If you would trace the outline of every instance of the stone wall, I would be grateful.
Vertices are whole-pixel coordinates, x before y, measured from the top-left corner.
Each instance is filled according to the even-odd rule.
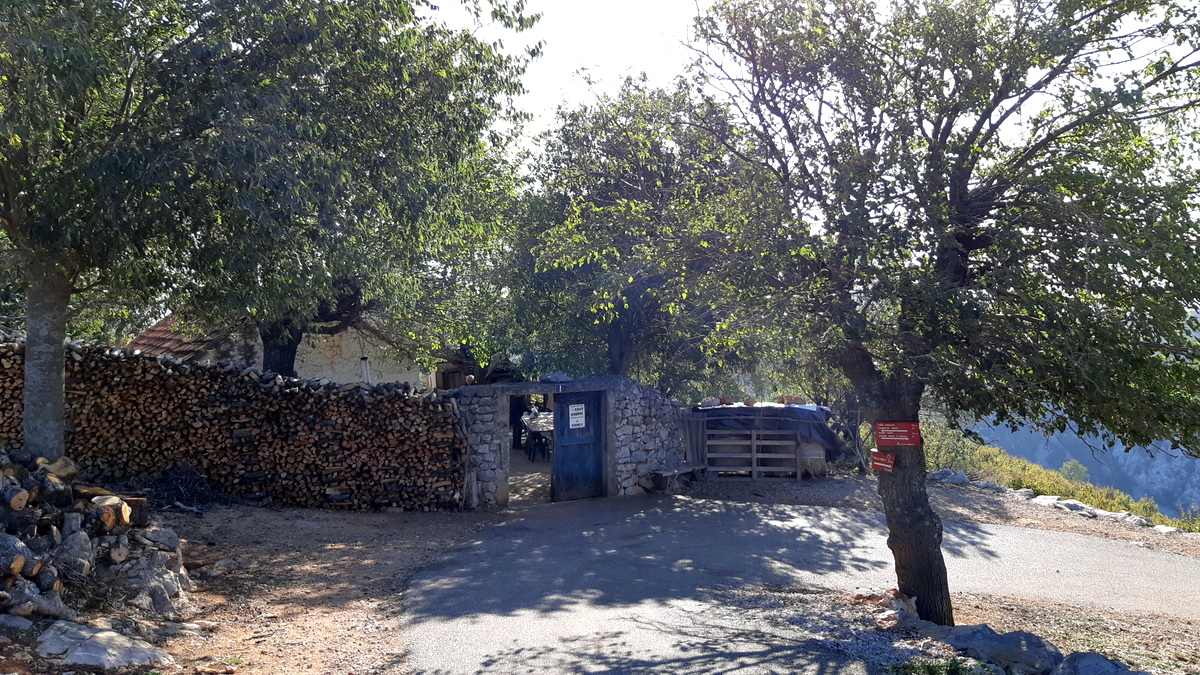
[[[508,504],[508,488],[509,459],[512,441],[507,418],[508,398],[491,387],[463,387],[453,392],[467,440],[467,469],[465,503],[468,508],[493,508]]]
[[[454,402],[440,395],[415,394],[407,385],[343,385],[284,377],[233,367],[191,365],[114,349],[72,346],[68,351],[66,378],[68,421],[67,451],[92,477],[104,480],[143,479],[179,464],[188,464],[228,493],[268,498],[279,504],[360,508],[398,507],[410,510],[455,509],[463,504],[467,457]],[[23,345],[0,343],[0,448],[21,446]]]
[[[641,386],[631,380],[626,380],[610,391],[610,416],[615,444],[615,477],[617,494],[626,495],[641,494],[653,486],[650,477],[654,471],[674,469],[685,462],[685,435],[681,420],[684,410],[678,403],[668,399],[656,390]]]
[[[654,471],[675,468],[685,461],[685,438],[681,420],[684,409],[657,391],[640,385],[627,378],[602,377],[568,383],[561,386],[535,383],[521,384],[466,386],[451,393],[457,403],[467,439],[468,455],[466,502],[469,507],[496,508],[507,504],[512,438],[508,420],[509,397],[515,395],[591,391],[604,391],[606,496],[641,494],[652,486],[651,475]]]

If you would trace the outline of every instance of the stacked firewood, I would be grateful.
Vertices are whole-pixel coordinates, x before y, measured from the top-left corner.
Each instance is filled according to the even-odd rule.
[[[74,617],[74,611],[63,600],[64,588],[86,596],[104,588],[105,594],[115,592],[160,613],[174,614],[189,583],[183,564],[183,552],[178,538],[161,537],[164,528],[150,527],[143,497],[123,498],[99,487],[74,484],[79,467],[66,457],[51,462],[41,458],[32,458],[16,450],[13,457],[0,452],[0,481],[2,497],[3,528],[0,543],[0,611],[19,616]]]
[[[68,450],[91,480],[122,480],[147,476],[187,463],[226,492],[295,505],[358,508],[399,507],[410,511],[461,507],[465,469],[465,440],[458,428],[454,401],[433,394],[417,395],[406,385],[345,385],[283,377],[224,366],[196,366],[114,349],[71,346],[67,362]],[[0,345],[0,444],[20,444],[23,351],[20,344]]]

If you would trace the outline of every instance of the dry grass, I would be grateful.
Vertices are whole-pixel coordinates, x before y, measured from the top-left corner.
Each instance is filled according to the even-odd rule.
[[[1160,673],[1200,673],[1200,622],[1172,617],[1115,612],[1014,598],[971,594],[954,594],[955,620],[961,625],[987,623],[999,632],[1023,630],[1038,634],[1057,646],[1065,654],[1082,651],[1095,651],[1124,661],[1135,668]]]

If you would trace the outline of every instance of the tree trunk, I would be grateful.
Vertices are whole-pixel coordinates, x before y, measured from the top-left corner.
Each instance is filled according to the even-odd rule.
[[[883,503],[889,531],[888,544],[894,555],[899,591],[915,599],[919,617],[943,625],[954,625],[946,568],[941,550],[943,530],[941,520],[930,506],[926,489],[925,455],[921,446],[891,448],[896,457],[894,471],[879,473],[878,490]],[[916,412],[880,418],[874,421],[917,421]],[[904,406],[913,409],[917,406]]]
[[[620,315],[609,325],[606,338],[608,369],[608,374],[612,375],[627,376],[633,349],[633,337],[627,325],[628,319],[625,315]]]
[[[55,264],[39,260],[27,261],[26,276],[26,331],[23,406],[24,447],[32,454],[54,460],[65,453],[66,413],[64,379],[66,326],[72,289],[71,281]]]
[[[263,362],[264,371],[272,372],[289,377],[296,377],[295,362],[297,353],[303,337],[303,332],[295,327],[290,320],[259,323],[259,330],[264,349]]]

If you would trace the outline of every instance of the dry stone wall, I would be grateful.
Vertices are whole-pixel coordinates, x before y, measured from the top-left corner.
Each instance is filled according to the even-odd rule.
[[[508,398],[489,387],[463,387],[454,393],[467,440],[468,454],[466,490],[466,504],[468,508],[492,508],[507,504],[509,461],[512,440],[507,418]]]
[[[462,507],[467,455],[454,401],[438,395],[415,395],[407,385],[344,385],[287,378],[233,367],[185,365],[167,358],[151,358],[107,348],[71,346],[67,358],[68,454],[80,464],[86,475],[99,479],[141,478],[186,462],[228,493],[266,497],[279,504],[360,508],[399,507],[408,510],[450,509]],[[0,449],[21,446],[23,346],[0,343]]]
[[[467,441],[468,455],[466,502],[469,507],[494,508],[507,505],[512,436],[507,416],[510,396],[530,393],[551,394],[564,391],[603,391],[605,396],[604,466],[608,467],[606,494],[610,496],[641,494],[653,486],[652,474],[656,471],[673,469],[684,462],[685,452],[682,420],[683,408],[654,389],[644,387],[627,378],[601,377],[568,383],[562,386],[531,383],[523,384],[466,386],[451,392],[458,404]]]
[[[641,386],[631,380],[624,380],[610,392],[611,402],[610,420],[613,425],[615,445],[615,477],[618,494],[625,495],[641,494],[654,485],[650,477],[656,471],[673,469],[683,464],[685,459],[685,437],[682,422],[683,408],[654,389]]]

